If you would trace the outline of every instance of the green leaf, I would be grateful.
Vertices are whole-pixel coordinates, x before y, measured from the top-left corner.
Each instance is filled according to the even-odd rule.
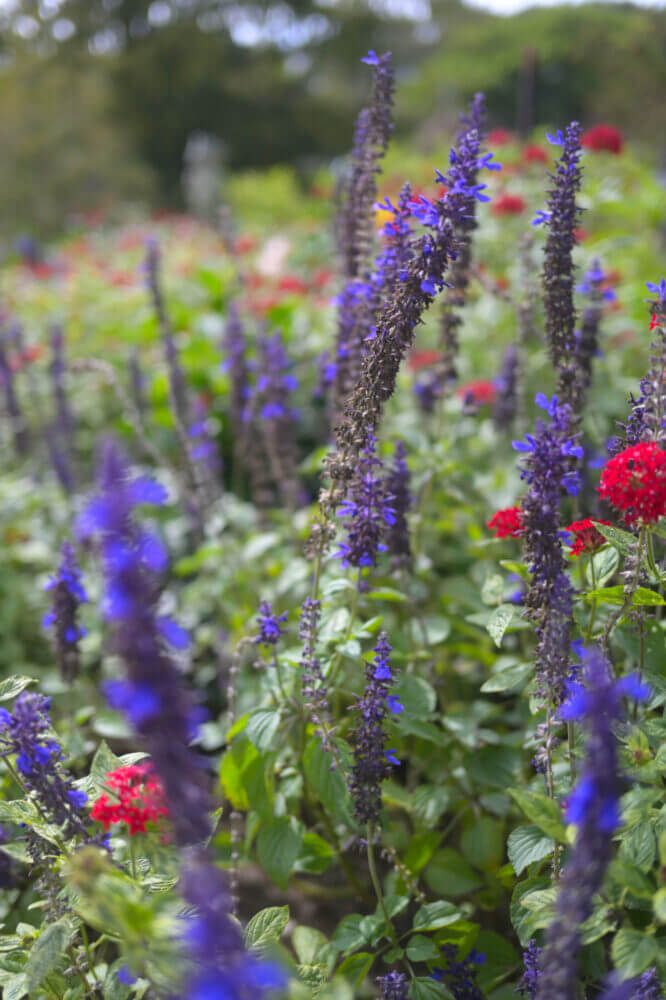
[[[35,992],[45,979],[56,967],[61,960],[72,935],[72,926],[68,919],[62,918],[53,924],[47,925],[32,946],[24,971],[27,986],[30,993]]]
[[[259,861],[264,869],[279,887],[285,890],[303,841],[303,831],[296,826],[294,821],[287,817],[280,817],[261,825],[257,841],[257,848]]]
[[[442,840],[442,835],[441,831],[429,831],[429,832],[417,834],[411,838],[408,848],[403,860],[406,867],[412,872],[417,873],[425,866]]]
[[[662,924],[666,924],[666,888],[660,888],[655,894],[653,898],[653,908],[656,919]]]
[[[638,898],[651,899],[653,894],[653,888],[652,884],[645,874],[636,866],[617,857],[609,865],[609,876],[617,885],[620,890],[627,889]]]
[[[31,684],[37,683],[36,679],[25,676],[13,675],[1,681],[0,682],[0,702],[9,700],[15,697]]]
[[[459,853],[452,848],[445,847],[438,850],[424,871],[424,878],[429,887],[436,893],[440,895],[457,897],[474,891],[480,887],[482,883],[477,874]]]
[[[498,820],[491,817],[482,815],[471,822],[463,831],[460,842],[463,854],[473,867],[481,871],[488,872],[496,870],[502,862],[504,851],[503,824]]]
[[[510,604],[501,604],[493,613],[486,625],[487,630],[497,647],[500,647],[505,633],[513,618],[515,611],[515,607]]]
[[[440,956],[439,950],[430,938],[424,935],[416,934],[410,940],[407,947],[407,957],[414,962],[436,961]]]
[[[522,906],[522,900],[534,891],[547,888],[550,884],[550,879],[542,877],[533,877],[517,884],[513,891],[510,908],[511,921],[522,946],[526,947],[532,934],[529,924],[530,915],[528,910]]]
[[[331,845],[323,838],[311,830],[304,834],[302,849],[294,866],[294,870],[315,874],[323,874],[331,865],[335,857],[335,852]]]
[[[368,592],[365,596],[370,599],[392,602],[404,602],[408,599],[405,594],[395,589],[387,587],[384,587]]]
[[[666,600],[657,592],[648,588],[642,587],[638,587],[632,597],[632,606],[654,606],[666,604]]]
[[[560,808],[555,801],[539,793],[534,793],[516,789],[508,789],[509,793],[528,819],[550,837],[554,838],[562,843],[566,843],[566,830],[562,818]]]
[[[614,930],[616,926],[616,918],[612,907],[608,906],[598,906],[591,915],[580,927],[581,942],[585,945],[590,944],[602,938],[610,931]]]
[[[136,763],[146,757],[145,753],[140,752],[128,754],[121,757],[117,756],[108,746],[106,742],[102,740],[93,758],[90,771],[90,777],[94,786],[100,792],[105,788],[107,774],[125,766]]]
[[[250,713],[245,729],[245,733],[250,742],[261,752],[268,750],[272,745],[273,739],[278,729],[280,722],[280,711],[273,709],[261,709]]]
[[[354,950],[367,941],[366,937],[364,933],[361,929],[361,924],[364,918],[362,914],[351,914],[344,917],[338,925],[334,933],[331,943],[336,950],[345,953]]]
[[[519,957],[511,943],[498,933],[482,929],[474,944],[476,951],[485,954],[486,960],[476,971],[476,979],[483,994],[488,995],[489,991],[520,965]]]
[[[616,605],[623,605],[625,598],[625,591],[622,585],[617,586],[597,589],[586,594],[585,596],[588,601],[595,600]],[[656,606],[666,604],[666,600],[657,592],[645,587],[638,587],[632,596],[631,602],[632,606]]]
[[[523,687],[526,683],[534,674],[534,665],[530,662],[526,662],[511,665],[492,675],[481,687],[481,692],[486,693],[498,693],[515,690]]]
[[[644,872],[649,872],[655,860],[657,846],[652,824],[649,820],[643,820],[635,825],[629,830],[623,833],[618,854],[619,858],[636,866]]]
[[[442,643],[449,637],[451,630],[451,624],[449,620],[440,616],[426,616],[420,620],[411,619],[410,624],[410,631],[415,642],[424,643],[428,646],[434,646]]]
[[[429,715],[435,710],[437,702],[436,692],[430,684],[422,678],[412,674],[403,673],[391,692],[399,698],[404,706],[406,714],[414,715],[420,718]]]
[[[545,835],[540,828],[534,825],[524,825],[513,830],[508,839],[507,846],[508,857],[517,876],[533,862],[542,860],[553,852],[555,844],[553,839]]]
[[[658,954],[658,946],[654,937],[630,928],[622,928],[614,937],[611,948],[613,963],[622,973],[624,978],[630,978],[641,974],[654,964]]]
[[[301,964],[317,964],[322,961],[322,957],[329,944],[327,938],[317,929],[303,925],[299,925],[295,929],[292,938],[292,943],[298,959]]]
[[[585,574],[588,584],[598,587],[603,587],[607,580],[611,578],[619,566],[620,557],[617,548],[606,546],[592,556],[591,565],[587,564]],[[594,575],[592,575],[592,567],[594,571]]]
[[[28,987],[26,977],[24,973],[20,973],[3,982],[2,996],[3,1000],[20,1000],[28,994]]]
[[[409,988],[408,993],[410,1000],[451,1000],[452,995],[448,989],[441,983],[429,977],[417,977],[412,982]]]
[[[457,921],[462,916],[461,912],[455,905],[447,901],[443,900],[421,906],[414,916],[413,926],[414,930],[431,931],[446,926]]]
[[[342,963],[337,971],[336,975],[343,976],[352,983],[354,989],[358,989],[369,972],[374,960],[374,954],[361,952],[347,957]]]
[[[504,581],[502,576],[498,574],[491,574],[486,578],[482,587],[480,596],[483,603],[489,605],[496,605],[501,604],[504,587]]]
[[[625,556],[635,550],[637,543],[637,539],[631,534],[622,530],[609,525],[596,524],[596,529],[616,548]]]
[[[289,920],[290,914],[289,905],[278,907],[270,907],[263,909],[253,916],[249,922],[245,931],[245,940],[248,948],[261,949],[279,940]]]
[[[307,747],[303,758],[306,777],[327,812],[337,820],[352,824],[349,792],[345,780],[330,755],[323,750],[318,739],[313,739]]]

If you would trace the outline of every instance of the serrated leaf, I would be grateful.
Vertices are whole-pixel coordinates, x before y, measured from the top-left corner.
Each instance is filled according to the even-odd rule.
[[[630,928],[622,928],[614,937],[611,948],[611,953],[614,966],[620,970],[625,978],[637,976],[641,974],[654,964],[658,953],[658,946],[654,937]]]
[[[336,819],[344,822],[351,823],[351,802],[347,784],[337,768],[331,755],[323,750],[318,740],[314,738],[307,747],[303,759],[306,777],[327,812]]]
[[[266,823],[261,826],[257,840],[257,849],[259,861],[264,869],[278,886],[285,891],[303,840],[303,831],[289,817],[280,817]]]
[[[511,691],[521,687],[534,675],[534,668],[533,664],[529,662],[525,662],[512,665],[492,675],[481,687],[481,692],[486,693],[500,693],[506,691]]]
[[[261,752],[268,750],[271,746],[280,723],[280,711],[273,709],[261,709],[249,714],[245,730],[245,734],[251,743]]]
[[[542,860],[553,852],[555,844],[554,840],[543,833],[541,829],[534,825],[524,825],[515,829],[509,836],[507,844],[508,857],[517,876],[533,862]]]
[[[265,948],[269,944],[279,940],[289,920],[290,914],[289,905],[278,907],[269,907],[261,910],[250,919],[245,931],[245,940],[248,948],[259,949]]]
[[[626,555],[635,550],[637,543],[637,539],[630,533],[609,525],[603,525],[598,523],[594,526],[609,542],[623,554]]]
[[[47,925],[33,944],[27,961],[24,970],[27,986],[30,993],[35,992],[49,974],[60,962],[72,935],[72,926],[68,919],[62,918],[53,924]]]
[[[451,1000],[452,995],[448,989],[441,983],[429,977],[416,977],[412,982],[408,991],[408,997],[412,1000]]]
[[[566,830],[562,818],[560,808],[556,802],[544,795],[516,789],[507,789],[510,795],[529,820],[546,834],[562,843],[566,843]]]
[[[436,893],[446,896],[461,896],[480,888],[482,883],[478,875],[461,855],[458,851],[452,848],[441,848],[436,852],[424,871],[424,878],[427,885]]]
[[[362,914],[350,914],[342,918],[335,931],[331,943],[336,950],[343,953],[354,950],[361,945],[365,943],[367,939],[364,933],[361,929],[361,924],[364,918]]]
[[[292,941],[298,960],[301,964],[319,964],[317,960],[321,961],[322,955],[329,943],[325,935],[315,928],[300,925],[293,930]]]
[[[493,613],[486,625],[487,630],[497,647],[500,647],[505,633],[514,616],[515,610],[514,605],[505,604],[501,604]]]
[[[1,681],[0,682],[0,702],[6,701],[12,699],[22,692],[27,687],[31,684],[37,683],[36,679],[24,676],[13,675]]]
[[[447,901],[443,900],[421,906],[414,916],[413,929],[423,931],[431,931],[448,925],[455,922],[461,918],[461,912],[454,904]]]

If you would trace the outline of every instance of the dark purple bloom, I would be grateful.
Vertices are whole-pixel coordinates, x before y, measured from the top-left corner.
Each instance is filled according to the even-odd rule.
[[[663,1000],[663,994],[656,968],[652,967],[641,975],[637,983],[634,983],[634,991],[630,996],[630,1000]]]
[[[540,392],[535,400],[551,417],[549,424],[538,418],[534,435],[527,435],[525,441],[513,441],[514,447],[527,456],[521,467],[521,477],[529,487],[521,503],[526,553],[531,576],[525,603],[537,633],[536,669],[541,695],[558,704],[564,692],[564,684],[569,672],[568,664],[572,624],[573,590],[566,574],[559,522],[560,499],[563,491],[575,495],[578,489],[579,475],[572,467],[572,459],[582,457],[582,450],[570,433],[571,411],[569,406],[559,403],[556,396],[549,400]]]
[[[569,820],[578,824],[577,838],[559,883],[555,918],[548,929],[544,948],[540,960],[541,973],[538,979],[535,1000],[568,1000],[575,995],[579,945],[579,928],[592,912],[593,898],[600,888],[612,851],[611,835],[620,823],[619,800],[627,785],[619,769],[617,743],[613,727],[623,718],[622,699],[627,696],[644,700],[649,692],[636,675],[630,675],[615,682],[607,662],[599,650],[591,647],[584,656],[585,688],[573,681],[567,685],[569,697],[559,710],[563,720],[580,720],[587,731],[588,737],[583,774],[570,799]]]
[[[523,960],[524,972],[521,980],[516,990],[525,1000],[535,1000],[536,992],[540,974],[540,961],[542,949],[537,944],[535,939],[531,939],[523,955]]]
[[[505,350],[500,371],[494,382],[496,394],[493,406],[493,422],[499,430],[507,429],[512,425],[515,418],[518,406],[518,383],[522,368],[520,352],[516,344],[510,344]]]
[[[84,841],[90,841],[87,831],[86,795],[74,787],[71,779],[61,764],[63,757],[60,745],[51,736],[51,721],[48,713],[50,700],[40,695],[23,691],[17,699],[12,713],[0,708],[0,758],[14,757],[16,768],[24,785],[37,799],[51,821],[61,828],[62,836],[67,840],[77,837]]]
[[[250,395],[249,380],[249,366],[247,361],[244,331],[236,304],[231,302],[228,308],[227,320],[224,329],[222,341],[222,350],[226,357],[222,368],[229,373],[231,394],[231,415],[237,440],[242,439],[247,420],[248,399]]]
[[[382,540],[386,535],[387,527],[394,525],[397,519],[392,497],[387,491],[386,484],[381,474],[381,461],[375,454],[376,438],[370,433],[360,457],[357,473],[350,483],[347,496],[337,511],[338,516],[347,520],[345,541],[341,542],[338,554],[342,559],[342,566],[368,567],[376,565],[378,554],[387,550],[387,546]]]
[[[167,566],[167,553],[159,538],[141,527],[135,519],[135,508],[142,504],[164,503],[167,494],[159,484],[149,479],[131,478],[123,455],[113,442],[106,442],[101,453],[99,481],[101,492],[88,503],[79,519],[79,532],[83,537],[97,539],[101,555],[105,581],[102,605],[105,616],[112,624],[114,649],[127,667],[127,681],[113,682],[109,692],[114,703],[125,709],[151,757],[164,786],[177,842],[182,845],[202,840],[208,835],[210,827],[207,783],[200,756],[189,746],[196,709],[181,684],[179,672],[168,646],[182,646],[185,633],[170,620],[160,615],[157,608],[160,587],[158,576]]]
[[[187,975],[186,996],[190,1000],[261,1000],[267,991],[284,988],[287,978],[276,964],[250,955],[245,949],[240,926],[231,919],[229,901],[223,873],[212,864],[206,852],[201,849],[193,849],[186,858],[181,877],[181,894],[193,911],[185,918],[184,941],[192,968]]]
[[[443,983],[447,986],[455,1000],[483,1000],[483,995],[475,980],[475,967],[485,963],[486,956],[473,950],[462,961],[458,961],[458,950],[455,944],[444,944],[441,949],[442,957],[446,963],[442,969],[436,969],[433,978]]]
[[[79,641],[86,633],[78,621],[79,606],[87,601],[80,571],[75,559],[74,550],[70,542],[65,541],[62,546],[62,559],[57,573],[46,585],[52,596],[51,611],[43,618],[43,627],[54,629],[56,656],[61,675],[70,685],[79,673]]]
[[[558,132],[558,145],[562,145],[562,151],[555,163],[555,173],[551,175],[552,185],[548,193],[547,211],[544,219],[548,228],[542,277],[544,293],[546,334],[551,358],[560,378],[558,387],[566,403],[571,403],[574,375],[567,369],[575,353],[576,344],[574,334],[576,319],[573,297],[574,283],[573,249],[577,242],[576,231],[580,223],[581,210],[577,205],[576,196],[580,188],[582,172],[579,162],[582,151],[580,143],[581,128],[578,123],[572,121],[560,143],[562,132]]]
[[[389,695],[389,687],[394,681],[389,659],[392,648],[386,632],[381,632],[375,649],[375,658],[365,666],[366,686],[363,694],[357,701],[355,707],[358,717],[351,739],[353,756],[353,765],[350,782],[355,815],[360,824],[376,823],[381,819],[381,783],[391,772],[390,751],[386,752],[384,724],[387,714],[400,712],[405,709],[396,697]]]
[[[403,440],[397,440],[395,450],[394,462],[385,480],[386,490],[391,499],[392,508],[395,516],[393,522],[387,525],[386,534],[386,543],[388,551],[395,557],[397,562],[406,565],[411,561],[411,549],[409,535],[409,529],[406,516],[413,502],[413,498],[410,489],[410,475],[406,459],[406,448]]]
[[[10,422],[16,456],[19,460],[25,459],[30,440],[27,425],[16,391],[14,373],[8,359],[6,350],[7,344],[4,336],[0,336],[0,381],[4,392],[6,409]]]
[[[409,981],[406,975],[398,972],[391,972],[383,976],[376,978],[380,993],[380,1000],[407,1000],[408,994]]]
[[[257,620],[260,629],[259,634],[254,640],[255,643],[268,647],[276,645],[280,639],[284,631],[280,625],[289,617],[287,611],[278,616],[272,613],[272,605],[268,602],[264,601],[259,604],[259,613]]]

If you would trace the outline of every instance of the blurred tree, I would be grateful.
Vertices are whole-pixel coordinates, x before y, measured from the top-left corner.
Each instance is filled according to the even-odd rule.
[[[16,59],[10,74],[4,73],[0,81],[0,147],[3,151],[3,181],[0,187],[0,232],[7,238],[25,229],[48,235],[57,230],[68,217],[95,208],[110,207],[119,201],[149,199],[155,189],[150,171],[133,157],[121,131],[111,125],[108,110],[110,96],[105,77],[92,70],[89,62],[65,62],[25,55]]]

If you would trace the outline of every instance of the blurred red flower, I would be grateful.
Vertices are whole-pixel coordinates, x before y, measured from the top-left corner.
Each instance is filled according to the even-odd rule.
[[[523,160],[527,163],[544,163],[548,161],[548,154],[544,148],[536,144],[528,144],[523,151]]]
[[[571,555],[578,557],[583,552],[594,552],[606,543],[606,539],[597,529],[595,525],[599,524],[606,525],[610,525],[610,521],[600,520],[594,520],[587,518],[582,520],[573,522],[568,526],[564,530],[574,535],[574,541],[572,545]]]
[[[487,137],[487,142],[489,146],[497,146],[506,145],[514,141],[514,136],[510,131],[501,128],[497,128],[490,131]]]
[[[595,152],[604,151],[617,155],[621,153],[623,147],[624,139],[622,133],[616,128],[612,126],[604,124],[600,124],[584,132],[581,136],[581,145]]]
[[[158,823],[161,818],[168,815],[162,784],[149,763],[144,763],[120,768],[106,775],[105,783],[111,791],[111,797],[103,793],[92,807],[91,816],[108,830],[112,824],[121,822],[127,824],[129,834],[133,836],[138,833],[144,833],[148,823]]]
[[[493,402],[496,396],[496,387],[491,380],[473,380],[460,386],[456,391],[456,396],[463,399],[465,402],[478,405],[489,404]]]
[[[522,197],[518,195],[508,193],[504,193],[496,198],[493,203],[492,210],[495,215],[513,214],[518,214],[525,210],[526,203]]]
[[[410,371],[417,372],[423,368],[429,366],[435,362],[440,358],[440,352],[433,350],[426,350],[424,351],[412,352],[408,361],[408,368]]]

